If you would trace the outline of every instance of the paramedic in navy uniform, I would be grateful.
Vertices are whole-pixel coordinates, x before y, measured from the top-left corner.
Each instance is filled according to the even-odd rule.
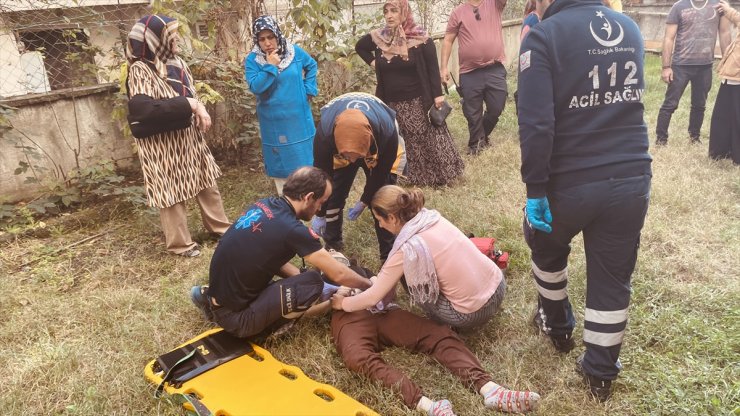
[[[621,368],[618,358],[627,322],[631,288],[630,279],[635,266],[641,232],[649,201],[652,159],[648,153],[648,137],[641,100],[644,90],[643,61],[643,40],[637,25],[627,16],[604,7],[600,0],[556,0],[546,11],[542,22],[531,29],[521,46],[519,62],[519,128],[522,159],[521,173],[527,192],[524,227],[525,238],[531,250],[531,265],[538,292],[538,304],[534,322],[560,352],[568,352],[575,346],[571,336],[576,321],[567,295],[568,259],[572,237],[582,232],[585,247],[587,288],[583,337],[585,352],[578,360],[578,366],[589,386],[591,394],[601,401],[609,399],[612,383]]]
[[[191,292],[191,299],[209,318],[237,337],[265,336],[291,322],[310,310],[319,298],[324,287],[320,273],[315,270],[301,271],[289,261],[296,255],[301,256],[338,284],[364,289],[370,286],[370,282],[336,260],[322,247],[319,237],[302,222],[310,220],[332,193],[332,186],[326,173],[314,167],[301,167],[288,177],[283,189],[283,196],[265,198],[248,207],[242,215],[226,232],[220,240],[211,261],[208,286],[194,286]],[[281,276],[281,280],[273,281],[273,276]]]
[[[335,187],[334,192],[312,222],[312,229],[323,237],[327,248],[342,251],[344,247],[342,227],[344,207],[358,170],[362,168],[367,178],[361,197],[348,212],[348,220],[356,221],[368,205],[377,191],[384,185],[395,184],[398,176],[404,173],[406,164],[405,145],[396,122],[396,112],[376,97],[367,93],[350,92],[333,99],[321,109],[321,116],[314,141],[314,166],[322,169],[330,175]],[[394,243],[395,236],[380,226],[378,220],[373,216],[381,261],[385,261]]]

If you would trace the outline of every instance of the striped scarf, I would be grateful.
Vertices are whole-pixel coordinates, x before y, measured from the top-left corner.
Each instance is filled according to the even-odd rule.
[[[193,86],[192,77],[184,61],[176,55],[172,47],[172,42],[176,37],[179,24],[177,20],[169,17],[157,15],[149,15],[141,18],[133,27],[129,33],[126,53],[129,65],[137,61],[142,61],[152,66],[160,77],[165,80],[180,96],[195,97]]]

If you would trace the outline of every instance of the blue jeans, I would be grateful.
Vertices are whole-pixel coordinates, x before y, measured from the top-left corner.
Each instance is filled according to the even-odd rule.
[[[712,64],[708,65],[672,65],[673,81],[668,84],[664,101],[659,111],[656,126],[656,136],[659,141],[665,141],[668,137],[668,129],[672,115],[678,106],[680,100],[688,84],[691,83],[691,106],[688,129],[689,135],[692,139],[698,139],[703,122],[707,97],[712,83]]]

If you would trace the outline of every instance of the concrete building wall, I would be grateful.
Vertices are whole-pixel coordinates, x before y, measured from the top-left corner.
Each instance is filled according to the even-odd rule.
[[[14,129],[7,132],[0,142],[2,149],[0,153],[0,194],[3,200],[10,201],[28,198],[35,194],[37,186],[25,184],[25,179],[30,173],[15,176],[14,172],[19,165],[19,161],[26,161],[26,157],[17,145],[29,146],[46,155],[40,159],[30,161],[52,172],[69,172],[79,164],[83,168],[104,160],[118,161],[120,165],[130,164],[134,154],[133,140],[123,137],[119,124],[112,120],[113,105],[111,95],[118,87],[114,85],[104,85],[70,93],[52,93],[39,97],[3,101],[3,104],[12,106],[18,109],[10,118]]]
[[[49,92],[47,70],[44,66],[43,54],[38,52],[27,52],[21,54],[18,41],[12,32],[0,28],[0,67],[3,73],[0,85],[0,99],[28,94]],[[89,29],[89,35],[90,45],[99,49],[103,52],[95,55],[94,62],[99,69],[96,74],[97,82],[101,84],[116,81],[119,75],[118,64],[119,60],[116,55],[120,56],[123,47],[118,28],[114,26],[99,26]],[[40,64],[32,65],[24,65],[21,57],[27,58],[39,57],[35,60]],[[33,82],[39,79],[46,79],[47,89],[39,90],[38,86],[39,82]],[[33,59],[24,61],[34,62]]]
[[[112,25],[93,27],[90,31],[90,39],[93,46],[99,47],[102,53],[96,54],[95,58],[95,63],[98,68],[97,77],[99,83],[117,82],[120,75],[120,53],[125,49],[119,28]]]
[[[631,17],[639,26],[644,39],[646,43],[646,48],[651,49],[656,49],[662,45],[662,41],[665,31],[665,23],[667,16],[667,10],[663,11],[654,11],[647,8],[632,8],[629,10],[625,10],[625,14]]]

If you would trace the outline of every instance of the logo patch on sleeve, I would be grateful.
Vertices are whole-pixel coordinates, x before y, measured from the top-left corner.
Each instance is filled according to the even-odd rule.
[[[522,72],[530,67],[531,63],[531,50],[522,53],[519,58],[519,62],[520,72]]]

